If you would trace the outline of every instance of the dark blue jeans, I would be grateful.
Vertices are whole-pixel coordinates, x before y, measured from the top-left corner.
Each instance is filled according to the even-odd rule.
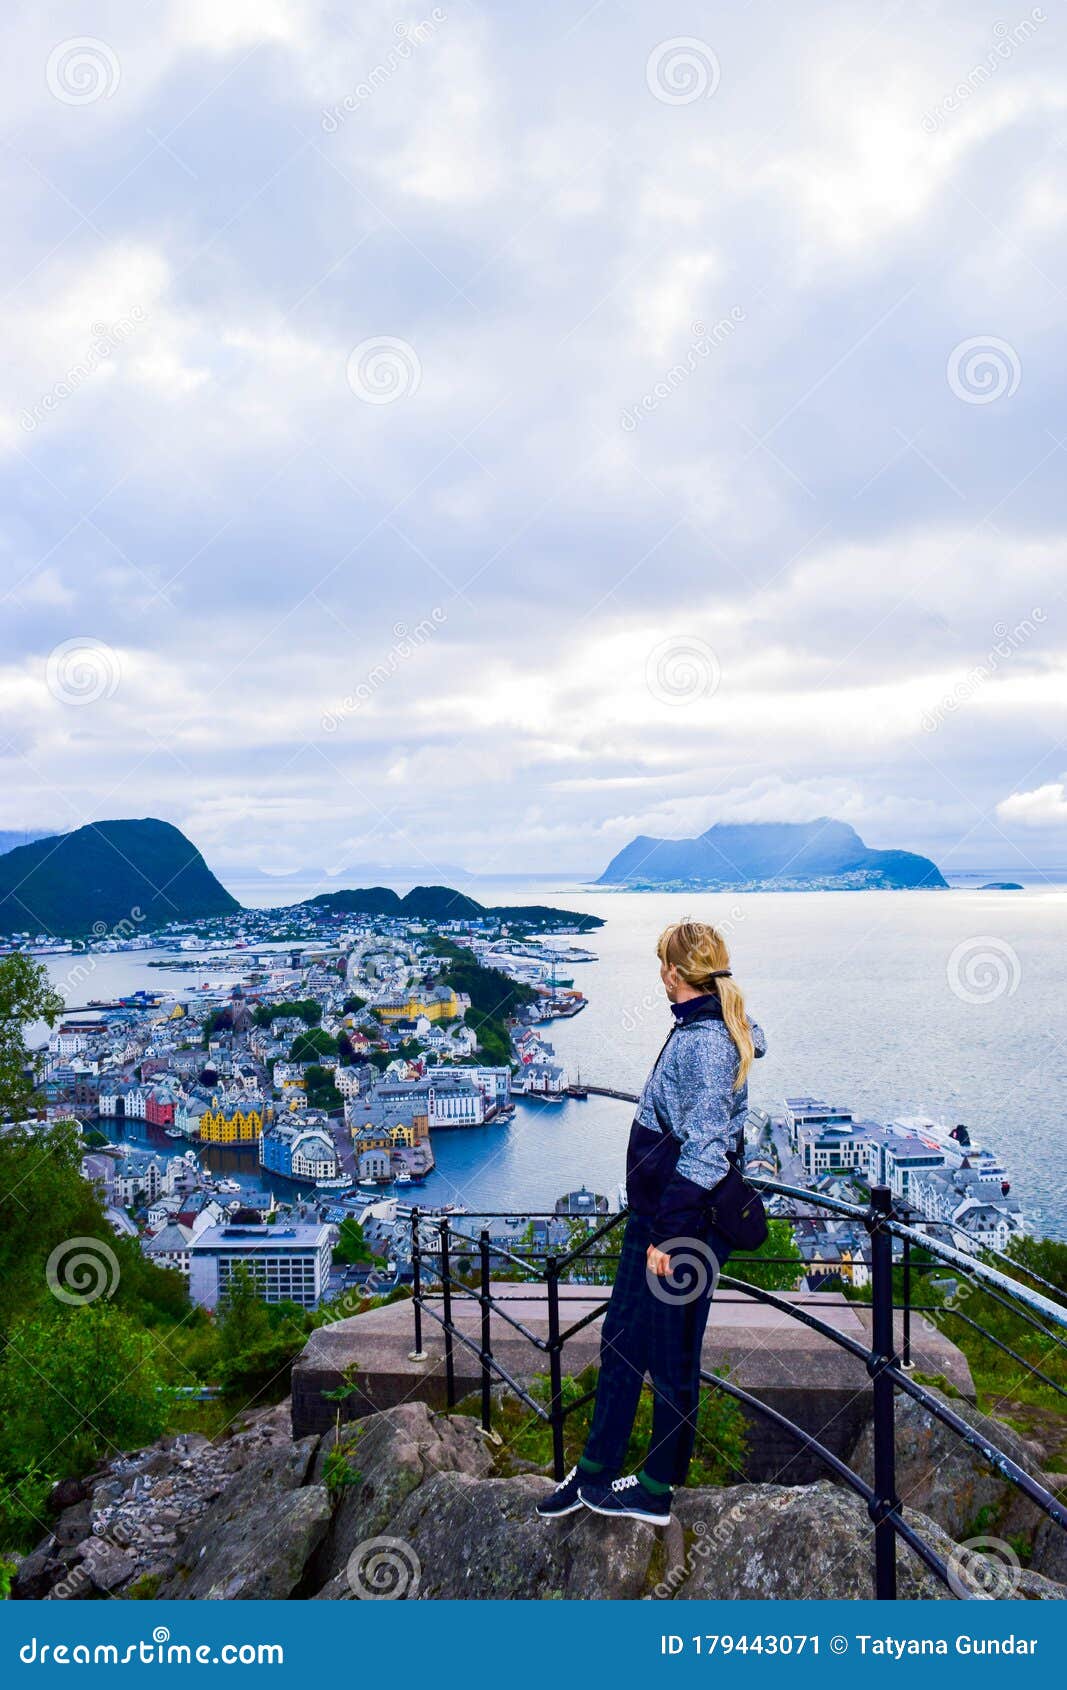
[[[602,1329],[600,1368],[591,1427],[583,1455],[612,1476],[621,1473],[646,1372],[650,1375],[654,1400],[651,1442],[641,1471],[658,1483],[677,1487],[685,1482],[694,1447],[699,1399],[701,1350],[715,1278],[714,1263],[724,1264],[730,1252],[726,1240],[710,1226],[688,1246],[672,1252],[672,1281],[654,1280],[647,1270],[646,1252],[652,1237],[652,1222],[632,1213],[626,1225],[616,1279]]]

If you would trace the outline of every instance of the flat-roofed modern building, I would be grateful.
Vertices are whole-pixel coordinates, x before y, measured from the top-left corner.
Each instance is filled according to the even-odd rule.
[[[226,1224],[209,1228],[190,1245],[189,1290],[193,1301],[211,1309],[224,1302],[236,1268],[241,1265],[251,1274],[260,1296],[269,1304],[290,1300],[306,1308],[316,1307],[328,1286],[331,1261],[331,1234],[328,1225],[295,1223],[289,1226],[276,1225]]]

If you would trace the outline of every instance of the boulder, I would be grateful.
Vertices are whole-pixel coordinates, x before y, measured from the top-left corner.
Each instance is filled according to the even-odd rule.
[[[210,1549],[205,1544],[195,1565],[183,1553],[177,1571],[159,1590],[159,1596],[192,1600],[271,1600],[291,1598],[301,1580],[307,1561],[325,1535],[331,1512],[330,1499],[323,1487],[309,1486],[286,1493],[275,1493],[258,1508],[250,1506],[227,1519],[218,1521]]]
[[[956,1434],[910,1396],[899,1392],[896,1401],[896,1484],[901,1503],[932,1518],[956,1541],[1001,1527],[1012,1533],[1035,1531],[1043,1517],[1041,1511]],[[936,1389],[926,1388],[1036,1480],[1042,1481],[1042,1472],[1025,1441],[1009,1426],[984,1414],[964,1399],[948,1399]],[[868,1484],[873,1482],[873,1430],[869,1423],[853,1449],[849,1464]]]
[[[92,1506],[88,1496],[64,1510],[55,1522],[53,1535],[57,1547],[63,1549],[75,1546],[88,1537],[92,1530]]]
[[[435,1473],[457,1471],[478,1479],[489,1474],[493,1460],[477,1423],[469,1417],[434,1414],[425,1403],[413,1402],[341,1426],[339,1442],[359,1480],[340,1489],[330,1533],[316,1556],[310,1583],[315,1590],[344,1573],[355,1546],[383,1531],[409,1494]],[[312,1483],[324,1484],[329,1468],[328,1458],[336,1446],[337,1434],[333,1430],[323,1438],[311,1471]]]
[[[11,1586],[11,1598],[17,1600],[39,1600],[45,1598],[51,1589],[66,1576],[68,1569],[64,1561],[55,1556],[50,1546],[50,1539],[45,1544],[24,1557],[18,1564]]]
[[[52,1513],[61,1514],[85,1500],[88,1495],[88,1488],[84,1482],[76,1478],[69,1477],[56,1482],[46,1499],[46,1507]]]
[[[1031,1571],[1067,1586],[1067,1531],[1047,1516],[1038,1527],[1034,1536],[1033,1549],[1030,1565]]]
[[[686,1490],[676,1498],[675,1509],[684,1530],[686,1554],[681,1565],[669,1565],[656,1590],[661,1596],[672,1591],[679,1599],[795,1599],[799,1600],[870,1599],[873,1594],[873,1530],[866,1506],[854,1492],[826,1481],[804,1486],[740,1485],[718,1490]],[[906,1551],[898,1555],[899,1596],[905,1599],[938,1598],[949,1592]]]
[[[76,1547],[77,1562],[74,1572],[82,1579],[86,1578],[93,1588],[101,1594],[108,1594],[135,1576],[136,1565],[132,1557],[119,1545],[101,1537],[91,1536]],[[68,1582],[79,1582],[68,1575]]]
[[[736,1600],[740,1599],[869,1600],[874,1594],[874,1532],[865,1502],[853,1492],[827,1480],[806,1487],[740,1485],[723,1490],[683,1491],[674,1505],[684,1531],[684,1558],[669,1562],[653,1594],[688,1599]],[[904,1519],[941,1558],[962,1589],[947,1587],[904,1542],[897,1543],[897,1593],[900,1600],[952,1599],[964,1592],[999,1599],[1064,1599],[1067,1590],[1029,1569],[1021,1568],[1009,1545],[983,1538],[965,1553],[934,1520],[907,1508]]]
[[[270,1445],[240,1470],[186,1538],[177,1555],[175,1573],[159,1588],[159,1597],[209,1600],[289,1598],[299,1583],[308,1560],[325,1535],[331,1515],[331,1501],[323,1486],[304,1484],[319,1440],[312,1437],[293,1444]]]
[[[631,1522],[609,1522],[584,1512],[556,1522],[543,1522],[534,1513],[535,1504],[551,1487],[551,1481],[526,1475],[505,1479],[480,1479],[463,1472],[443,1472],[427,1479],[413,1491],[382,1532],[354,1546],[346,1572],[340,1571],[319,1594],[321,1599],[381,1598],[432,1599],[633,1599],[643,1595],[657,1536],[652,1527]]]

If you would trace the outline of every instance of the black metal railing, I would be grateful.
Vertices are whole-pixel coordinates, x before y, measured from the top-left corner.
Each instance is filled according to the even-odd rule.
[[[903,1514],[896,1486],[895,1402],[898,1391],[909,1395],[1065,1531],[1067,1511],[1055,1496],[944,1402],[912,1377],[912,1313],[959,1316],[1062,1396],[1063,1388],[959,1309],[912,1301],[912,1278],[946,1263],[1035,1327],[1052,1343],[1065,1346],[1067,1307],[935,1237],[897,1215],[889,1188],[873,1187],[867,1206],[774,1181],[752,1177],[762,1191],[861,1223],[869,1238],[871,1309],[869,1345],[838,1329],[813,1310],[738,1277],[722,1273],[718,1285],[765,1304],[814,1331],[861,1362],[871,1379],[874,1483],[869,1483],[813,1434],[730,1379],[701,1370],[702,1383],[741,1402],[749,1414],[769,1421],[865,1501],[874,1532],[874,1595],[880,1599],[895,1599],[897,1587],[896,1541],[904,1542],[955,1596],[966,1599],[972,1592]],[[567,1251],[514,1250],[482,1226],[477,1236],[464,1232],[449,1215],[423,1215],[416,1206],[411,1217],[415,1359],[423,1359],[423,1319],[429,1316],[444,1332],[445,1396],[449,1408],[456,1404],[456,1344],[463,1346],[478,1360],[481,1428],[492,1437],[493,1385],[500,1383],[551,1429],[554,1477],[564,1477],[566,1418],[592,1400],[592,1389],[569,1401],[563,1397],[563,1354],[566,1344],[605,1313],[606,1299],[566,1326],[562,1288],[577,1263],[618,1259],[595,1248],[626,1220],[626,1213],[611,1215]],[[492,1350],[492,1317],[502,1320],[545,1358],[548,1402],[537,1399],[525,1379],[516,1378]],[[524,1297],[492,1293],[493,1272],[509,1266],[545,1288],[545,1336],[535,1331],[506,1306]],[[468,1299],[478,1305],[477,1340],[455,1322],[454,1299]],[[472,1266],[466,1277],[456,1271],[456,1246]],[[902,1303],[894,1301],[894,1270],[902,1270]],[[918,1244],[935,1262],[914,1262],[911,1249]],[[901,1315],[901,1354],[897,1354],[895,1316]],[[559,1221],[558,1215],[529,1215],[529,1220]],[[480,1220],[504,1220],[506,1215],[483,1213]],[[801,1274],[811,1265],[791,1257]],[[793,1214],[775,1217],[793,1221],[811,1217]]]

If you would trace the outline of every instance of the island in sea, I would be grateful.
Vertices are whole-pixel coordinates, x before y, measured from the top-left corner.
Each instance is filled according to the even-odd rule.
[[[755,890],[820,890],[947,888],[947,882],[932,859],[910,851],[870,849],[851,825],[827,817],[805,823],[717,823],[695,838],[672,840],[639,835],[614,857],[595,884],[635,890],[672,891],[725,888]]]

